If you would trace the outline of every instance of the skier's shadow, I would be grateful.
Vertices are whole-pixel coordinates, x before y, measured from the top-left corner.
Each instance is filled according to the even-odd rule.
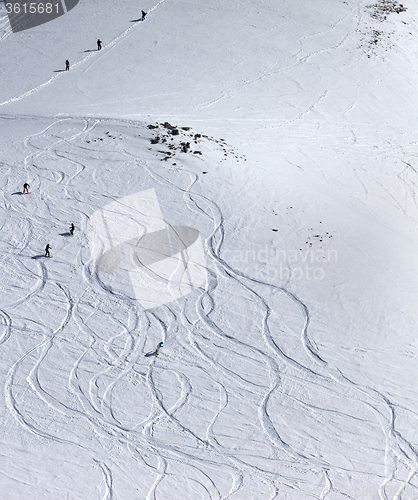
[[[63,72],[66,70],[61,69],[60,70],[56,70],[53,72],[57,73],[59,72]]]
[[[136,20],[132,20],[129,22],[135,23],[133,22],[138,22],[142,21],[142,18],[140,18]]]
[[[22,195],[27,193],[19,192],[15,192],[11,194],[14,195]]]
[[[147,357],[155,356],[155,351],[151,351],[147,353],[146,352],[145,357]]]
[[[89,50],[85,50],[84,53],[93,52],[98,51],[95,49],[87,49]]]
[[[71,233],[67,232],[65,233],[60,233],[60,236],[68,237],[71,236]]]
[[[45,258],[45,255],[43,254],[41,255],[37,255],[32,257],[32,259],[36,259]]]

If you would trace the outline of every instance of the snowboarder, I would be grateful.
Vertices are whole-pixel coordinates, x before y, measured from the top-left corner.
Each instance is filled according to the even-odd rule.
[[[101,50],[102,46],[102,41],[99,39],[97,39],[97,50]]]
[[[45,257],[51,257],[50,252],[51,248],[49,244],[47,244],[45,250]]]
[[[163,342],[160,342],[157,347],[155,352],[155,356],[158,356],[159,355],[159,351],[162,346],[163,348]]]
[[[30,187],[28,183],[24,183],[23,188],[23,193],[29,193],[29,189]]]
[[[70,63],[68,59],[65,61],[66,69],[67,72],[70,68]]]
[[[74,223],[71,223],[70,230],[70,235],[74,235],[74,232],[75,228]]]
[[[142,10],[142,17],[141,21],[144,21],[147,14],[148,13]]]

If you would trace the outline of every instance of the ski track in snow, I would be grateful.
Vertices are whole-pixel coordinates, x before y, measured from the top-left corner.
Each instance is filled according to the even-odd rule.
[[[104,479],[105,489],[105,493],[103,497],[102,496],[102,500],[111,500],[115,498],[113,494],[113,480],[111,471],[108,466],[104,463],[103,463],[96,460],[95,461],[100,467],[103,473]]]
[[[262,72],[255,77],[241,82],[237,88],[221,92],[221,95],[215,99],[198,105],[195,109],[201,109],[209,107],[225,99],[231,98],[248,86],[255,84],[278,73],[286,74],[290,70],[302,64],[306,63],[310,59],[320,54],[343,46],[346,41],[352,38],[358,29],[362,18],[359,4],[353,11],[337,21],[333,23],[326,29],[309,35],[300,37],[298,41],[300,47],[298,51],[282,60],[281,59],[272,67]],[[346,34],[337,42],[331,45],[311,52],[305,55],[303,55],[305,41],[321,35],[328,34],[337,28],[337,26],[352,16],[354,28]],[[323,95],[305,111],[295,118],[286,124],[300,119],[306,114],[314,109],[315,105],[328,95],[326,90]],[[298,86],[300,86],[299,82],[292,79]],[[284,122],[280,127],[285,126]],[[285,21],[290,21],[286,17]],[[286,66],[285,63],[291,63]]]

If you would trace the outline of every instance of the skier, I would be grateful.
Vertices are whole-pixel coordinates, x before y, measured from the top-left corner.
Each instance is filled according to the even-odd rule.
[[[68,59],[65,61],[66,69],[67,72],[70,68],[70,63]]]
[[[142,10],[142,17],[141,21],[144,21],[147,14],[148,13]]]
[[[28,183],[24,183],[23,188],[23,193],[29,193],[29,189],[30,187]]]
[[[71,223],[70,230],[70,235],[74,235],[74,232],[75,228],[74,223]]]
[[[102,41],[99,39],[97,39],[97,46],[98,50],[101,50],[102,46]]]
[[[50,252],[51,248],[49,244],[47,244],[45,250],[45,257],[51,257]]]
[[[159,351],[162,346],[163,348],[163,342],[160,342],[157,347],[155,352],[155,356],[158,356],[159,355]]]

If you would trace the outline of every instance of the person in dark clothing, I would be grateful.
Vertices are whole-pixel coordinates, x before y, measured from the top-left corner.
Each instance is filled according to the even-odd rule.
[[[102,42],[99,38],[97,41],[97,46],[98,50],[101,50],[102,46]]]
[[[158,356],[159,354],[160,349],[163,347],[163,342],[160,342],[157,346],[155,353],[155,356]]]
[[[147,14],[146,12],[142,10],[142,17],[141,21],[144,21]]]
[[[70,235],[74,235],[74,232],[75,228],[74,223],[71,223],[70,230]]]
[[[45,257],[51,257],[50,252],[51,248],[49,244],[47,244],[45,250]]]
[[[66,69],[67,72],[70,68],[70,63],[68,59],[65,61]]]
[[[30,187],[28,183],[24,183],[23,188],[23,193],[29,193],[29,189]]]

